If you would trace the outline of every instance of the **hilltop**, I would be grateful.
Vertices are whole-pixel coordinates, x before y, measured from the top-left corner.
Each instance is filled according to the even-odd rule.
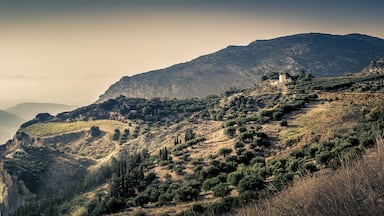
[[[152,98],[156,97],[163,98],[182,98],[203,97],[211,95],[219,95],[225,92],[229,87],[248,88],[260,82],[261,77],[270,73],[290,72],[295,73],[303,69],[317,77],[334,76],[339,76],[344,74],[360,72],[371,60],[384,55],[384,39],[359,34],[335,35],[316,33],[310,33],[287,36],[269,40],[261,40],[255,41],[246,46],[230,46],[217,52],[197,58],[189,62],[178,64],[165,69],[157,70],[132,76],[125,76],[108,88],[106,92],[99,97],[98,103],[123,95],[127,97]]]

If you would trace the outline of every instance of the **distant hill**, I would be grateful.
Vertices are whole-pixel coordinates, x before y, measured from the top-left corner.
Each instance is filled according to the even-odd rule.
[[[0,145],[5,143],[7,140],[11,139],[19,127],[20,125],[24,120],[25,119],[20,118],[20,117],[8,112],[1,110],[0,111]]]
[[[215,94],[220,94],[232,87],[246,88],[259,81],[262,75],[273,72],[296,72],[303,69],[318,77],[327,76],[338,76],[343,74],[360,72],[371,60],[384,55],[384,39],[359,34],[337,35],[314,33],[308,33],[282,37],[270,40],[260,40],[253,42],[246,46],[230,46],[215,53],[200,57],[188,62],[176,65],[163,69],[136,75],[131,77],[125,76],[113,85],[101,96],[97,102],[103,101],[120,96],[150,98],[156,97],[165,98],[177,98],[200,97]]]
[[[50,103],[22,103],[17,105],[10,108],[6,109],[6,111],[14,114],[20,116],[25,119],[31,119],[35,117],[38,113],[49,113],[53,115],[54,115],[60,112],[69,111],[74,108],[76,106],[72,106],[60,104]]]

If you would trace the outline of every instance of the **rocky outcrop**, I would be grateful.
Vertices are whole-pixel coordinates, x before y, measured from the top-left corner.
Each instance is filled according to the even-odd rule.
[[[13,138],[0,148],[0,208],[3,216],[15,210],[20,206],[45,197],[50,197],[73,188],[84,178],[87,173],[87,168],[93,164],[96,157],[90,149],[97,145],[101,146],[106,145],[104,155],[108,155],[114,146],[110,147],[110,143],[103,141],[103,143],[93,143],[93,140],[87,140],[88,136],[87,132],[82,131],[65,134],[60,134],[56,136],[42,137],[36,137],[31,135],[20,129]],[[82,144],[81,148],[76,150]]]
[[[370,74],[384,74],[384,57],[380,57],[372,61],[371,62],[368,67],[363,70],[362,73],[363,74],[365,75]]]
[[[17,176],[11,176],[7,171],[3,169],[3,164],[4,163],[0,162],[0,209],[3,216],[15,210],[20,206],[26,204],[30,200],[36,197],[36,195],[30,192],[25,185],[23,181],[18,179]]]

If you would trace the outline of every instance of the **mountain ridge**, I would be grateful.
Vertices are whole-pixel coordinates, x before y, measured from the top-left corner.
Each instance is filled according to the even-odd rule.
[[[229,46],[216,52],[198,57],[190,61],[165,68],[131,76],[125,76],[108,88],[105,93],[100,96],[96,103],[120,96],[150,98],[158,97],[163,98],[179,98],[202,97],[210,95],[219,95],[230,87],[250,87],[259,81],[262,75],[273,72],[291,72],[296,73],[303,69],[317,76],[338,76],[343,74],[360,72],[372,59],[384,55],[384,39],[356,33],[344,35],[335,35],[319,33],[302,33],[304,34],[291,35],[268,40],[256,40],[245,46]]]
[[[11,107],[7,108],[6,111],[22,117],[25,119],[31,119],[37,115],[39,113],[47,112],[55,115],[56,114],[60,112],[66,111],[70,111],[72,109],[76,107],[76,106],[67,105],[63,104],[51,103],[29,102],[24,102],[26,103],[21,103]]]

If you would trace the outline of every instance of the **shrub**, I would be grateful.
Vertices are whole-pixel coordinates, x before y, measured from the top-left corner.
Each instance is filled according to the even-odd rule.
[[[205,180],[202,185],[202,190],[204,191],[208,191],[212,189],[212,188],[222,182],[221,181],[219,178],[215,177],[214,178],[210,178]]]
[[[305,155],[303,150],[295,150],[290,153],[290,154],[292,157],[299,158],[304,158]]]
[[[272,118],[275,120],[281,120],[282,116],[283,118],[284,113],[280,111],[274,111],[272,115]]]
[[[236,143],[235,141],[234,148],[237,149],[245,147],[244,146],[244,144],[242,142],[238,141]]]
[[[196,203],[192,205],[191,210],[194,212],[199,213],[203,213],[205,211],[205,207],[203,205]]]
[[[223,155],[224,157],[228,155],[232,152],[232,149],[230,148],[221,148],[219,151],[219,155]]]
[[[224,199],[218,202],[213,203],[207,206],[207,212],[208,212],[212,215],[223,215],[221,214],[226,213],[231,210],[233,199],[233,197],[225,197]]]
[[[115,129],[114,132],[112,139],[112,140],[117,141],[120,139],[120,130],[119,129]]]
[[[189,201],[196,200],[200,192],[199,188],[195,185],[188,182],[184,182],[182,186],[175,191],[175,196],[176,200],[181,201]]]
[[[239,132],[241,133],[246,131],[248,129],[244,126],[242,126],[238,128]]]
[[[236,128],[232,127],[234,126],[231,126],[227,127],[224,131],[225,134],[229,137],[233,137],[236,133]]]
[[[224,127],[228,127],[236,125],[237,122],[234,120],[229,120],[224,123]]]
[[[230,193],[232,189],[230,188],[228,184],[224,183],[220,183],[216,185],[212,188],[213,194],[216,197],[224,197]]]
[[[101,133],[101,132],[98,126],[92,126],[90,129],[90,133],[92,137],[96,137],[100,135]]]
[[[184,170],[184,166],[182,165],[178,165],[174,167],[174,171],[175,171],[177,175],[181,175],[185,172],[182,171]]]
[[[239,163],[243,163],[247,165],[248,165],[250,161],[251,161],[254,156],[254,153],[250,151],[245,151],[241,153],[238,157]]]
[[[283,127],[288,126],[288,121],[287,120],[283,120],[280,122],[280,126],[281,126]]]
[[[264,179],[261,176],[257,175],[251,176],[249,175],[240,180],[238,187],[239,192],[242,193],[246,191],[250,191],[259,190],[263,189],[265,187],[264,183]]]
[[[240,181],[243,177],[243,174],[240,172],[233,172],[229,174],[228,174],[227,178],[227,182],[232,185],[234,186],[238,186],[238,185]]]

